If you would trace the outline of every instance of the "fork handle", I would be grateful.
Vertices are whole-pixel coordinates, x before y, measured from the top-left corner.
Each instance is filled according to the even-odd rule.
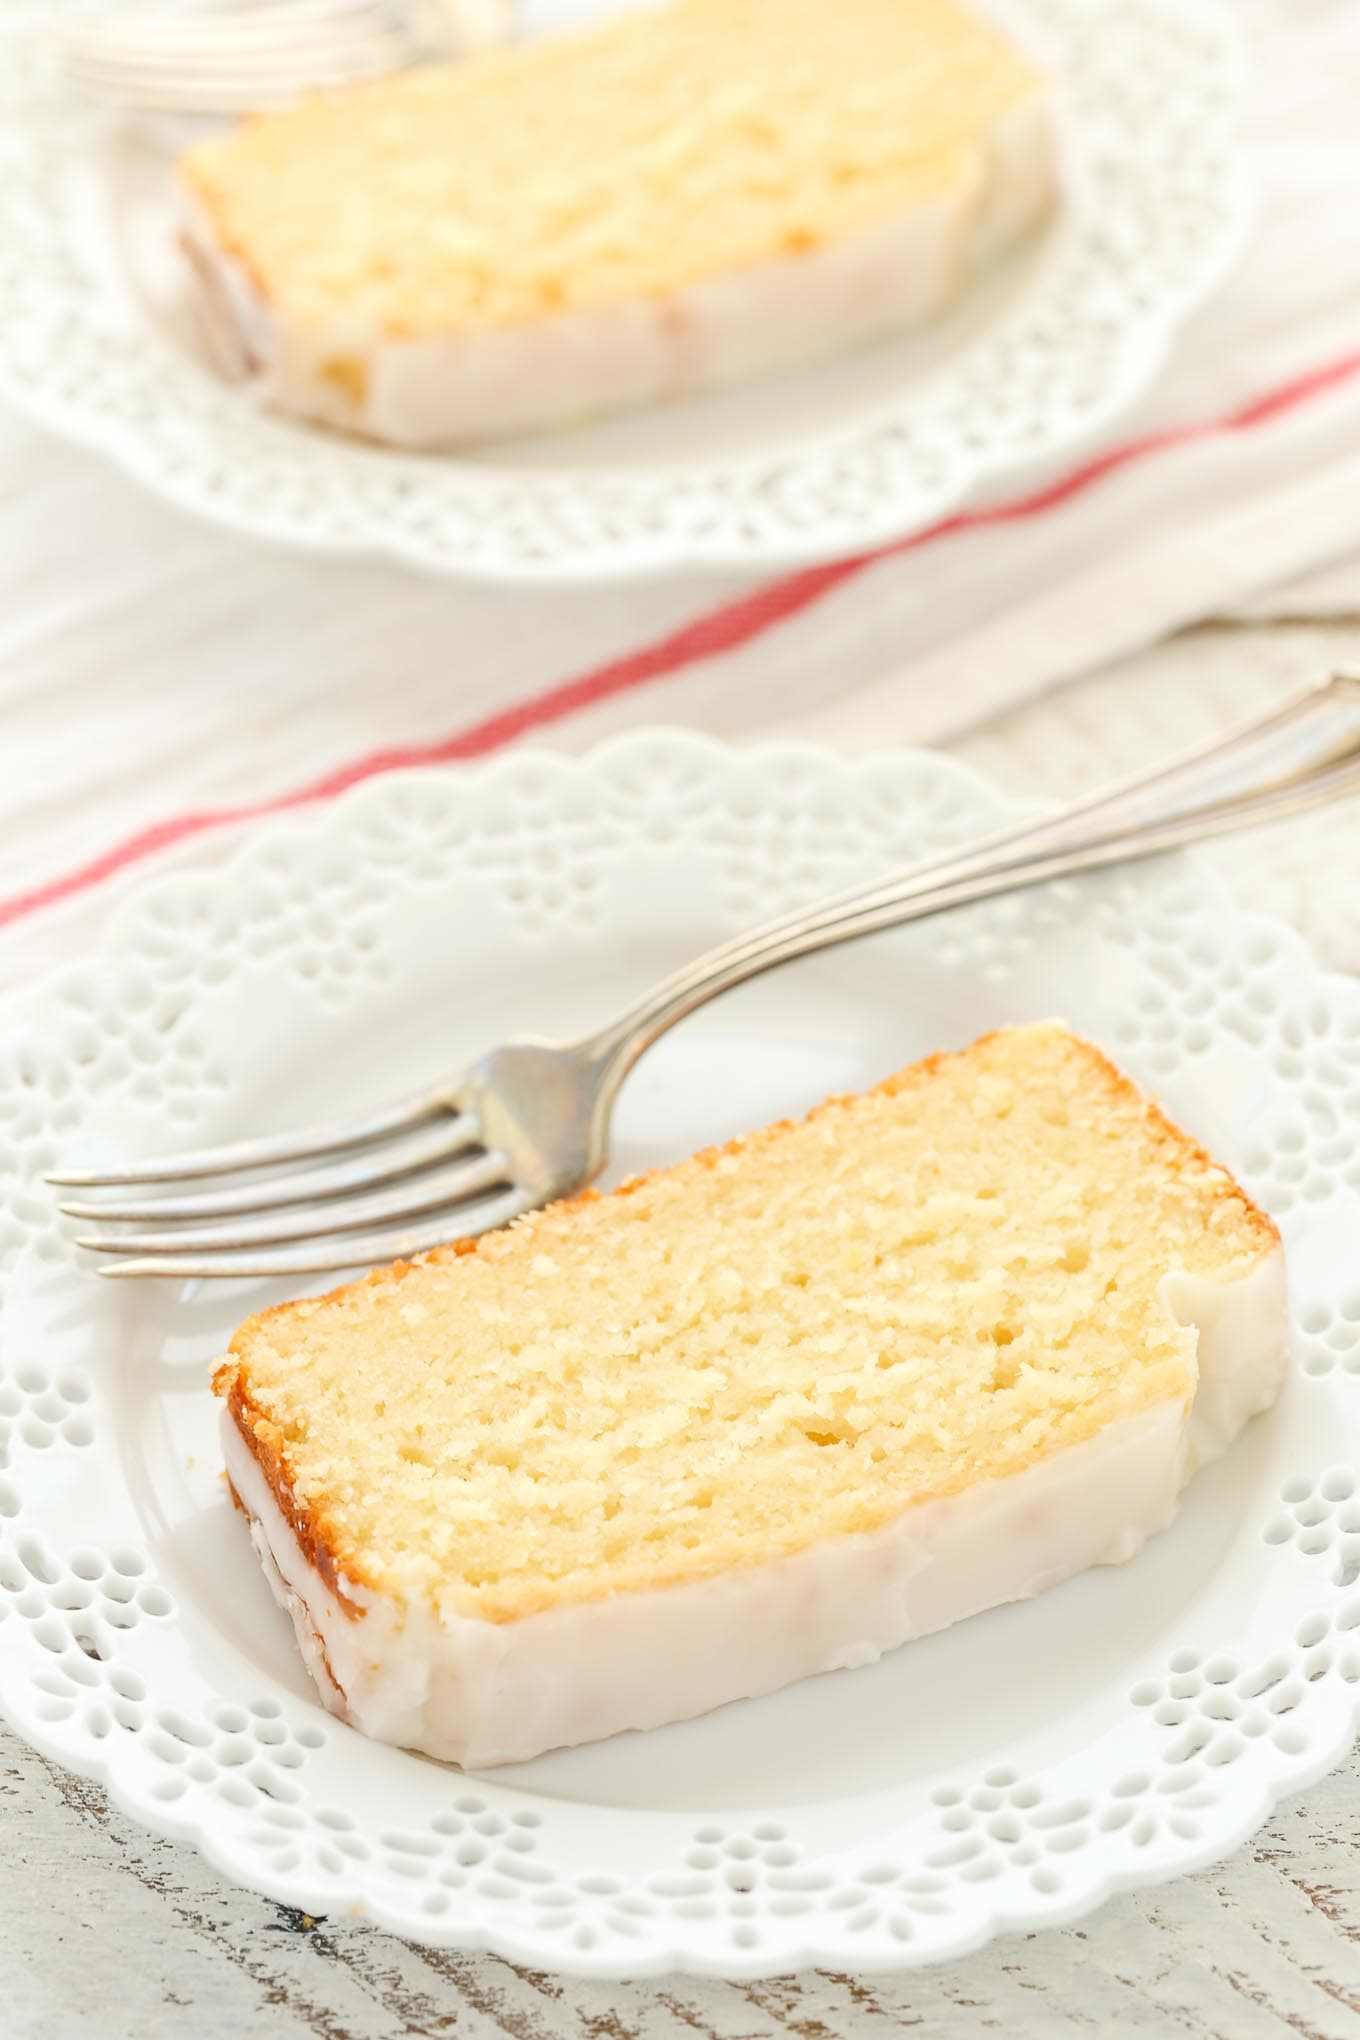
[[[1282,707],[1160,770],[1120,783],[1102,795],[1042,818],[1007,828],[969,846],[789,915],[726,942],[663,981],[648,997],[585,1045],[601,1065],[603,1087],[610,1096],[639,1057],[670,1027],[712,998],[774,967],[836,944],[1051,880],[1172,849],[1186,843],[1288,816],[1360,789],[1360,676],[1342,675],[1291,698]]]

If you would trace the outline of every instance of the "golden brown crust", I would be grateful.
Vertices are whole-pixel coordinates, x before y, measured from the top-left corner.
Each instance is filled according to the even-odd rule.
[[[1222,1175],[1224,1192],[1236,1203],[1265,1248],[1280,1246],[1281,1238],[1276,1224],[1254,1201],[1231,1174],[1192,1136],[1171,1119],[1158,1102],[1129,1079],[1098,1046],[1081,1036],[1073,1035],[1072,1039],[1104,1077],[1110,1089],[1118,1096],[1141,1107],[1162,1145],[1177,1152],[1182,1166],[1191,1161],[1196,1167],[1214,1170]]]
[[[253,1454],[303,1552],[352,1619],[365,1613],[352,1597],[355,1584],[379,1593],[383,1584],[365,1564],[363,1554],[344,1550],[342,1536],[323,1510],[298,1497],[283,1434],[252,1394],[248,1363],[249,1346],[262,1328],[301,1309],[311,1316],[359,1290],[399,1282],[419,1268],[488,1252],[518,1251],[516,1235],[549,1217],[559,1218],[585,1206],[630,1198],[662,1178],[687,1169],[712,1169],[725,1158],[757,1150],[778,1140],[801,1122],[786,1118],[696,1153],[680,1163],[638,1174],[605,1193],[589,1187],[500,1232],[453,1241],[417,1259],[396,1262],[318,1297],[280,1304],[261,1313],[241,1327],[212,1379],[215,1392],[224,1398],[242,1439]],[[1239,1206],[1266,1251],[1279,1245],[1278,1229],[1232,1177],[1094,1044],[1074,1034],[1067,1037],[1114,1096],[1140,1110],[1174,1167],[1213,1169],[1222,1175],[1222,1192]],[[945,1063],[974,1052],[1006,1031],[998,1029],[983,1036],[964,1051],[938,1051],[888,1077],[862,1096],[894,1096],[930,1080]],[[500,1609],[491,1595],[485,1595],[479,1612],[490,1621],[513,1620],[525,1611],[520,1598]],[[834,1094],[805,1115],[811,1121],[856,1103],[854,1094]]]
[[[276,1502],[309,1564],[315,1569],[350,1619],[360,1619],[366,1611],[353,1599],[354,1571],[345,1572],[334,1527],[328,1523],[325,1513],[301,1501],[295,1493],[295,1474],[288,1461],[282,1431],[253,1403],[240,1371],[225,1362],[213,1375],[213,1391],[225,1397],[229,1413],[245,1446],[249,1449]]]

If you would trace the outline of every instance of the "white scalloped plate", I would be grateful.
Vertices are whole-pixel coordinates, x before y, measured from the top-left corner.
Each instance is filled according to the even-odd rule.
[[[752,568],[842,554],[923,529],[985,481],[1045,465],[1106,427],[1153,380],[1180,320],[1210,291],[1241,241],[1246,207],[1235,137],[1239,30],[1207,0],[993,0],[1059,82],[1066,197],[1063,218],[1038,249],[974,294],[943,328],[800,375],[473,459],[402,456],[268,416],[209,372],[192,341],[168,200],[168,155],[144,136],[119,136],[65,95],[36,37],[28,0],[0,0],[0,391],[59,431],[101,448],[154,490],[238,530],[323,550],[385,553],[421,567],[504,582],[589,582],[705,564]]]
[[[389,776],[307,825],[263,832],[221,872],[160,883],[121,911],[104,951],[45,986],[29,1021],[0,1046],[0,1706],[36,1746],[104,1782],[126,1811],[199,1846],[226,1872],[313,1913],[354,1909],[402,1934],[592,1975],[688,1968],[737,1975],[822,1963],[855,1968],[922,1963],[975,1946],[996,1931],[1070,1919],[1114,1890],[1198,1866],[1244,1840],[1278,1798],[1333,1765],[1350,1742],[1360,1691],[1360,1265],[1360,984],[1320,972],[1292,933],[1234,908],[1210,872],[1183,860],[1049,889],[808,960],[700,1013],[651,1053],[624,1091],[616,1168],[627,1172],[787,1112],[1003,1021],[1062,1013],[1105,1044],[1238,1172],[1283,1224],[1296,1303],[1297,1361],[1279,1406],[1192,1486],[1180,1518],[1135,1561],[909,1646],[874,1668],[825,1677],[696,1722],[473,1778],[367,1742],[322,1712],[223,1489],[207,1370],[234,1321],[278,1291],[101,1286],[68,1245],[40,1173],[60,1155],[140,1151],[270,1127],[408,1087],[518,1026],[556,1032],[599,1023],[663,971],[740,924],[990,827],[1014,810],[957,764],[908,752],[852,764],[803,746],[740,752],[664,731],[625,738],[578,762],[529,753],[467,771]]]

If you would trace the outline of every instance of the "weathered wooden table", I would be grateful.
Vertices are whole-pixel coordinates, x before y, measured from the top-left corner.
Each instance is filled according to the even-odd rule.
[[[191,2034],[198,2040],[372,2040],[398,2034],[586,2040],[748,2040],[786,2034],[809,2040],[865,2040],[901,2029],[951,2037],[993,2032],[1035,2040],[1115,2033],[1220,2040],[1360,2040],[1360,1760],[1282,1808],[1253,1842],[1224,1864],[1173,1885],[1113,1902],[1076,1927],[999,1942],[965,1961],[897,1978],[809,1975],[737,1987],[689,1978],[632,1986],[584,1985],[406,1945],[347,1918],[307,1919],[226,1884],[190,1850],[147,1837],[110,1808],[99,1790],[55,1769],[0,1732],[0,1776],[5,1816],[0,1849],[0,2031],[10,2040],[149,2040]],[[1323,572],[977,729],[954,748],[1003,780],[1059,796],[1141,763],[1340,663],[1360,664],[1360,558]],[[1360,812],[1307,823],[1216,852],[1251,900],[1297,919],[1333,965],[1360,969]],[[4,622],[11,641],[39,639],[69,684],[54,688],[53,730],[100,675],[100,662],[147,656],[132,624],[91,663],[87,640],[62,665],[61,616],[38,587]],[[4,787],[0,733],[0,812],[9,824],[60,799],[60,766],[43,789]],[[44,712],[24,690],[22,658],[0,675],[0,719]]]

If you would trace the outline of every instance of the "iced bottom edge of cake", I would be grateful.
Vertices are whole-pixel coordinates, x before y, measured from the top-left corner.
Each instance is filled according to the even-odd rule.
[[[814,1674],[873,1663],[884,1652],[993,1606],[1029,1597],[1091,1566],[1125,1562],[1172,1519],[1184,1482],[1276,1397],[1288,1355],[1283,1251],[1276,1249],[1236,1284],[1218,1284],[1177,1272],[1163,1279],[1162,1294],[1177,1322],[1198,1332],[1199,1391],[1188,1410],[1178,1399],[1153,1405],[1017,1473],[949,1496],[910,1503],[889,1524],[706,1579],[568,1604],[502,1623],[403,1603],[347,1581],[343,1604],[304,1553],[249,1445],[228,1411],[222,1412],[225,1465],[271,1587],[293,1622],[302,1654],[330,1710],[373,1738],[475,1769],[522,1760],[559,1748],[694,1717],[733,1700],[758,1696]]]

